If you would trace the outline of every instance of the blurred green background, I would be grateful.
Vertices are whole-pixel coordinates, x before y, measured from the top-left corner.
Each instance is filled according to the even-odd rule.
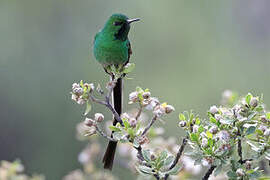
[[[133,24],[130,33],[133,51],[131,61],[136,63],[136,69],[130,76],[135,79],[126,81],[125,86],[126,94],[138,85],[146,88],[150,88],[153,95],[174,105],[177,112],[169,116],[166,124],[167,136],[171,135],[178,136],[182,133],[176,128],[178,113],[182,111],[192,109],[204,116],[206,111],[210,105],[218,104],[223,90],[231,89],[240,93],[251,92],[257,94],[263,93],[266,104],[270,105],[270,70],[270,50],[270,1],[236,0],[217,1],[175,0],[166,1],[148,0],[116,0],[112,1],[102,0],[45,0],[0,0],[0,154],[0,159],[9,160],[20,158],[26,166],[28,173],[36,172],[45,174],[48,180],[57,180],[70,171],[81,166],[77,161],[77,155],[85,144],[77,141],[75,137],[75,125],[83,120],[81,108],[70,100],[70,94],[71,84],[82,79],[88,81],[105,83],[107,79],[101,67],[94,59],[92,52],[92,43],[95,33],[100,29],[111,14],[118,12],[123,13],[131,17],[141,17],[141,22]],[[93,113],[104,111],[98,105]]]

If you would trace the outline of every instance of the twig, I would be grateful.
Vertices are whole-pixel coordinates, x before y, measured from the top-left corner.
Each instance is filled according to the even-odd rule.
[[[138,120],[142,112],[142,106],[141,103],[137,114],[135,118],[137,120]]]
[[[214,165],[212,165],[208,170],[202,179],[203,180],[208,180],[208,179],[215,169],[217,167]]]
[[[148,131],[156,120],[157,120],[157,116],[156,115],[154,116],[153,117],[150,122],[144,130],[142,134],[140,135],[143,136],[148,132]]]
[[[183,153],[185,147],[187,143],[187,137],[185,137],[184,139],[183,137],[182,144],[183,145],[181,145],[177,154],[172,164],[169,169],[170,170],[174,168],[177,164],[179,160]],[[166,174],[164,180],[167,180],[169,176],[169,174]]]
[[[105,138],[111,141],[117,142],[118,141],[114,139],[107,135],[100,129],[98,125],[95,126],[98,133]]]
[[[238,131],[237,135],[239,136],[238,143],[238,149],[237,147],[239,158],[240,158],[238,162],[242,164],[245,162],[243,162],[242,151],[242,147],[241,138],[239,130]]]

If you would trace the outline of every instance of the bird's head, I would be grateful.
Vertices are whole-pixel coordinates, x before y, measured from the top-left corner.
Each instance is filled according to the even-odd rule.
[[[130,29],[130,23],[141,20],[137,18],[135,19],[130,19],[126,16],[122,14],[113,14],[107,21],[103,29],[103,31],[105,31],[113,35],[115,39],[122,40],[126,40]]]

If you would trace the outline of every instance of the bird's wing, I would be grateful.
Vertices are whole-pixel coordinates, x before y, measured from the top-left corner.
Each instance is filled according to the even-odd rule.
[[[128,51],[128,62],[127,60],[126,64],[129,63],[130,57],[132,53],[131,45],[129,40],[127,41]]]

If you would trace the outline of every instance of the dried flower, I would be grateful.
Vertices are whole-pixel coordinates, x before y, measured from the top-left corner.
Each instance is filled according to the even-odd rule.
[[[95,116],[95,120],[98,122],[102,122],[104,119],[104,115],[100,113],[96,113]]]

